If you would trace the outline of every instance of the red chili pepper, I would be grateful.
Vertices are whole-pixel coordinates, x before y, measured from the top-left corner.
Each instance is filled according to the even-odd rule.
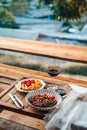
[[[56,97],[54,95],[50,95],[49,97],[50,99],[54,99]]]

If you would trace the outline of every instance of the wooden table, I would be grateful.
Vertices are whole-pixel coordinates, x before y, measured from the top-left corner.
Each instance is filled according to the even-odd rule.
[[[8,123],[12,123],[11,127],[14,127],[15,125],[15,123],[13,125],[13,120],[14,122],[18,123],[23,124],[21,125],[29,125],[29,130],[31,125],[32,125],[34,129],[35,126],[35,130],[37,127],[37,129],[44,130],[45,128],[45,122],[43,121],[43,117],[44,117],[46,113],[42,112],[39,111],[29,106],[25,101],[25,99],[26,93],[22,93],[18,92],[16,88],[15,89],[15,84],[20,80],[24,79],[26,77],[22,77],[24,78],[21,78],[15,81],[3,91],[1,92],[0,97],[0,106],[2,109],[3,110],[0,115],[1,119],[2,122],[3,120],[7,123],[8,122]],[[24,109],[21,110],[16,107],[10,98],[8,94],[9,93],[16,94],[22,101],[24,105]],[[46,82],[46,84],[45,89],[51,85],[52,85],[50,81],[50,83]],[[63,85],[64,84],[60,84],[60,85],[60,89],[62,87],[61,85]],[[69,89],[67,85],[68,91],[66,92],[69,92],[70,88]],[[17,124],[17,127],[21,126]],[[23,127],[22,129],[25,129],[24,126]],[[5,121],[5,120],[9,120],[9,121]],[[9,125],[8,128],[10,129]],[[34,121],[34,125],[33,123]],[[19,128],[21,129],[21,127]]]
[[[29,106],[25,101],[25,94],[23,94],[17,91],[15,87],[14,87],[17,82],[23,78],[23,77],[22,77],[24,73],[22,68],[15,67],[11,67],[7,70],[9,71],[4,70],[6,69],[6,66],[9,67],[9,66],[6,65],[5,65],[0,73],[0,85],[4,86],[5,88],[0,94],[0,106],[1,110],[0,117],[0,121],[1,127],[8,130],[8,129],[17,130],[31,130],[36,129],[41,130],[45,130],[45,124],[46,124],[43,119],[44,115],[44,113],[36,110]],[[24,76],[27,75],[28,77],[39,78],[43,80],[47,83],[46,87],[49,87],[52,82],[52,80],[49,75],[43,72],[32,71],[32,75],[31,73],[30,75],[31,70],[28,70],[28,76],[26,72]],[[16,93],[17,96],[19,96],[24,104],[25,108],[22,110],[17,109],[16,107],[11,100],[8,95],[8,92],[12,93]],[[60,88],[61,86],[62,85],[67,84],[66,82],[62,81],[57,79],[57,81],[55,78],[56,83],[60,84]],[[12,75],[12,71],[13,72],[11,69],[17,70],[17,73],[15,70],[14,75]],[[67,92],[69,92],[71,90],[68,86],[67,88]],[[21,68],[21,74],[19,73],[20,71]],[[36,74],[37,72],[39,75],[39,76]],[[18,72],[17,68],[18,69],[20,70]],[[28,69],[23,69],[26,70]]]
[[[14,130],[16,126],[16,129],[21,130],[21,129],[25,130],[29,129],[31,130],[36,129],[43,130],[45,129],[44,125],[45,127],[45,122],[43,121],[44,113],[41,112],[36,110],[37,109],[34,109],[28,105],[25,101],[25,99],[26,93],[22,93],[18,92],[16,88],[15,87],[15,83],[16,85],[17,81],[23,79],[22,77],[21,79],[19,79],[15,81],[9,86],[0,93],[0,106],[1,110],[0,117],[0,122],[2,123],[2,127],[7,129],[11,129]],[[10,98],[8,94],[9,92],[13,94],[16,94],[22,101],[24,105],[24,109],[21,109],[21,110],[17,108]],[[11,123],[10,124],[10,125],[7,124]],[[3,124],[4,122],[4,126]]]

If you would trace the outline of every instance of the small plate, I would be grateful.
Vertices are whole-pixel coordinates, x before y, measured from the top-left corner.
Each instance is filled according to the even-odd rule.
[[[35,90],[30,93],[26,95],[25,99],[28,104],[32,107],[41,111],[47,111],[52,110],[60,105],[62,101],[62,97],[56,92],[52,90],[42,89],[40,90]],[[46,107],[38,107],[34,105],[30,102],[30,99],[33,95],[33,97],[37,95],[43,95],[44,94],[48,94],[46,95],[50,96],[54,95],[55,96],[56,104],[52,106]]]
[[[41,87],[36,89],[29,90],[25,90],[21,89],[21,84],[23,81],[32,80],[37,80],[37,79],[29,78],[28,79],[24,79],[19,81],[18,82],[15,86],[18,91],[21,92],[27,92],[25,93],[31,92],[35,90],[43,89],[45,87],[46,83],[42,80],[38,79],[40,81],[41,85]]]

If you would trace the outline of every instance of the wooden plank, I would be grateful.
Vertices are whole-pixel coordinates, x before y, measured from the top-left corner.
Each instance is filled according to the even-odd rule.
[[[9,79],[4,77],[0,77],[0,92],[8,87],[14,80],[13,79]]]
[[[38,119],[43,119],[44,115],[45,117],[44,113],[41,112],[33,108],[28,105],[26,105],[24,109],[19,109],[12,103],[14,102],[10,103],[5,103],[1,101],[0,102],[0,106],[4,111],[4,109],[7,110],[11,111],[25,115],[37,118]]]
[[[5,89],[10,85],[4,83],[0,83],[0,88]]]
[[[21,78],[22,76],[29,77],[31,76],[33,79],[33,77],[36,78],[34,77],[42,79],[47,82],[47,81],[52,82],[52,80],[48,74],[47,73],[33,70],[27,69],[16,67],[11,66],[3,64],[0,64],[0,75],[1,75],[12,78],[17,79],[20,77]],[[54,82],[59,83],[69,83],[67,84],[71,83],[83,86],[83,87],[87,87],[87,81],[75,79],[70,77],[68,77],[62,76],[61,74],[57,76],[56,76],[54,80]],[[14,71],[14,75],[13,73]]]
[[[6,119],[2,118],[0,118],[0,123],[2,128],[3,126],[4,130],[35,130],[37,129],[33,128],[20,124]]]
[[[9,84],[8,85],[12,83],[14,80],[9,78],[1,77],[0,78],[0,83],[4,83],[5,81],[5,84]]]
[[[1,98],[10,90],[14,87],[14,85],[22,78],[18,79],[15,81],[8,87],[1,93],[0,94],[0,98]]]
[[[8,87],[14,80],[3,77],[0,76],[0,92]]]
[[[79,62],[87,63],[87,47],[79,46],[71,45],[61,44],[45,43],[47,42],[36,41],[22,40],[7,38],[0,38],[0,48],[3,49],[16,51],[21,52],[37,55],[49,57],[59,59],[72,61]]]
[[[20,124],[28,127],[29,128],[34,128],[38,130],[45,130],[45,124],[46,124],[43,120],[35,118],[28,116],[27,116],[20,114],[5,110],[4,110],[0,113],[0,117],[10,121],[11,124],[12,121]],[[6,126],[9,128],[10,128],[10,126]],[[17,130],[15,129],[17,128],[13,129],[13,130]],[[20,127],[19,130],[21,130]]]
[[[0,86],[0,94],[3,90],[3,87]]]
[[[0,126],[0,130],[7,130],[5,129]]]
[[[6,72],[5,70],[1,70],[0,75],[6,78],[9,78],[7,77],[11,78],[15,79],[13,80],[20,78],[21,76],[19,73],[18,75],[14,73],[14,76],[10,71]]]

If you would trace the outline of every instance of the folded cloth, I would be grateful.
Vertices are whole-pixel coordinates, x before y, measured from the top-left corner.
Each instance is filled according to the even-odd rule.
[[[69,84],[69,85],[75,92],[80,93],[86,93],[87,92],[87,88],[82,87],[74,84]]]
[[[61,108],[57,108],[52,112],[46,115],[45,118],[47,122],[46,127],[45,125],[46,130],[74,130],[75,128],[75,126],[79,128],[80,127],[86,128],[87,130],[87,92],[85,93],[79,93],[74,90],[73,91],[69,93],[69,95],[65,98],[60,107]]]

